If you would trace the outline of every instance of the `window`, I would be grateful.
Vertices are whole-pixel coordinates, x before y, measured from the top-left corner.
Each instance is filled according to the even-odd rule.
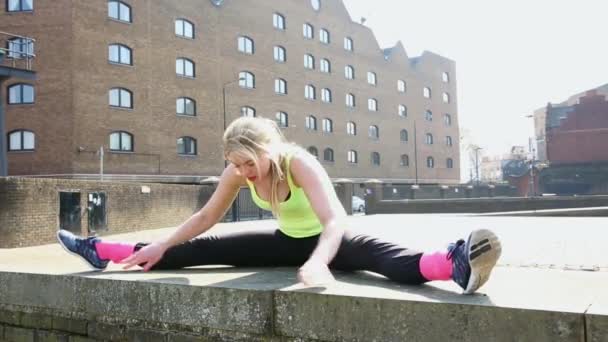
[[[345,78],[347,79],[351,79],[351,80],[355,78],[354,67],[353,67],[349,65],[345,66]]]
[[[283,79],[275,79],[275,93],[280,94],[287,94],[287,82]]]
[[[306,117],[306,129],[316,131],[317,129],[317,118],[312,115],[310,115]]]
[[[243,53],[252,55],[254,52],[254,43],[252,39],[248,37],[244,36],[241,36],[237,38],[238,51]]]
[[[314,69],[315,67],[314,58],[313,56],[309,54],[305,54],[304,57],[304,67],[307,69]]]
[[[195,67],[193,61],[190,60],[185,58],[179,58],[177,59],[176,60],[176,74],[180,76],[185,77],[194,78],[195,76]]]
[[[331,64],[329,60],[324,58],[320,60],[320,71],[326,73],[330,73],[331,71]]]
[[[380,164],[380,154],[377,152],[372,152],[371,155],[371,162],[373,166],[379,166]]]
[[[330,42],[330,34],[328,30],[324,29],[320,29],[320,31],[319,38],[321,42],[325,44],[329,44]]]
[[[400,132],[400,141],[403,142],[408,142],[409,137],[408,136],[408,131],[406,129],[402,129]]]
[[[110,134],[110,151],[119,152],[134,152],[133,144],[134,145],[133,139],[133,135],[127,132],[123,131],[118,131]]]
[[[406,85],[405,81],[401,80],[398,80],[397,82],[397,86],[398,92],[402,92],[402,93],[406,92]]]
[[[355,97],[353,94],[349,93],[347,93],[345,97],[345,103],[347,107],[355,107],[356,103],[355,102]]]
[[[449,73],[447,72],[443,72],[442,75],[442,81],[445,83],[449,83],[450,79]]]
[[[7,3],[7,11],[9,12],[13,12],[32,11],[33,9],[33,0],[8,0]]]
[[[423,96],[426,98],[431,98],[431,89],[428,87],[424,87],[423,90]]]
[[[409,165],[409,156],[406,154],[404,154],[400,156],[400,166],[404,167],[408,167]]]
[[[132,97],[132,93],[130,90],[123,88],[112,88],[109,92],[109,104],[111,107],[124,108],[133,109]]]
[[[449,158],[447,158],[446,161],[446,167],[449,169],[453,168],[453,159]]]
[[[347,154],[347,159],[348,163],[355,164],[358,162],[357,153],[357,152],[353,150],[349,150]]]
[[[286,60],[286,49],[280,46],[275,46],[273,51],[274,59],[275,61],[280,62],[285,62]]]
[[[247,71],[243,71],[239,73],[239,86],[242,88],[252,89],[255,88],[255,76],[251,73]]]
[[[286,29],[285,22],[285,18],[281,14],[275,13],[273,15],[273,26],[277,29],[281,30],[285,30]]]
[[[279,127],[285,128],[288,127],[288,114],[284,112],[280,111],[276,113],[275,118]]]
[[[183,19],[177,19],[175,22],[175,34],[178,36],[186,38],[194,39],[194,25],[190,21]]]
[[[306,85],[305,88],[305,98],[309,100],[314,100],[316,99],[315,88],[314,86],[310,85]]]
[[[252,107],[248,106],[245,106],[241,107],[241,116],[246,117],[256,117],[256,110]]]
[[[176,99],[176,114],[179,115],[196,116],[196,103],[193,99],[185,97],[181,97]]]
[[[425,120],[428,121],[432,121],[433,119],[433,115],[432,111],[428,110],[425,113]]]
[[[120,44],[110,44],[109,47],[109,62],[126,65],[133,65],[132,58],[132,50],[128,47],[124,45]]]
[[[33,85],[18,83],[20,84],[14,84],[8,87],[8,94],[9,92],[8,100],[8,104],[33,104],[35,99],[35,93]]]
[[[316,147],[312,146],[308,147],[307,151],[316,158],[318,159],[318,151]]]
[[[332,101],[332,97],[331,90],[326,88],[323,88],[321,92],[321,100],[326,103],[331,103]]]
[[[377,100],[375,99],[368,99],[368,109],[371,111],[377,111]]]
[[[32,39],[24,38],[14,38],[9,40],[7,46],[8,52],[8,57],[17,59],[24,58],[29,58],[33,57],[34,53],[34,43]]]
[[[16,130],[8,133],[8,151],[33,151],[35,148],[35,135],[33,132],[26,130]]]
[[[449,114],[444,114],[444,124],[447,126],[451,126],[452,122],[451,115]]]
[[[450,147],[453,146],[452,137],[450,136],[446,136],[446,141],[445,139],[446,145],[446,146]]]
[[[429,168],[434,168],[434,158],[430,156],[428,156],[426,161],[428,169]]]
[[[370,125],[368,131],[369,138],[376,140],[379,139],[379,130],[378,126],[374,125]]]
[[[344,49],[348,51],[353,51],[353,40],[349,37],[345,37],[344,40]]]
[[[433,143],[433,135],[431,133],[427,133],[426,136],[425,143],[429,145],[432,145]]]
[[[347,130],[347,134],[350,135],[355,136],[356,134],[356,125],[354,122],[350,121],[348,121],[346,126]]]
[[[193,138],[188,136],[184,136],[177,139],[177,153],[180,155],[196,155],[197,153],[197,143],[196,139]]]
[[[304,38],[310,39],[314,39],[314,30],[313,26],[307,23],[306,23],[304,24],[303,25],[303,34]]]
[[[320,7],[320,0],[311,0],[311,4],[312,8],[316,11],[319,11]]]
[[[334,160],[334,151],[330,148],[326,148],[324,151],[324,161],[333,162]]]
[[[444,103],[450,103],[450,97],[448,93],[444,92],[442,95],[442,99]]]
[[[113,19],[121,21],[130,23],[132,22],[131,11],[131,7],[128,5],[120,1],[108,1],[108,16]]]
[[[373,72],[368,72],[367,74],[367,78],[368,84],[372,85],[376,85],[377,83],[376,74]]]
[[[404,105],[400,104],[398,107],[398,115],[401,117],[407,117],[407,107]]]
[[[328,133],[332,133],[333,131],[333,122],[331,119],[325,118],[322,121],[322,126],[323,132]]]

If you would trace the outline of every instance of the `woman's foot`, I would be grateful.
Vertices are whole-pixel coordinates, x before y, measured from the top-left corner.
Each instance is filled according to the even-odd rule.
[[[462,239],[452,244],[448,247],[448,258],[452,260],[453,269],[452,274],[452,279],[464,290],[464,294],[470,294],[474,292],[487,282],[493,268],[496,264],[501,254],[501,245],[497,236],[491,231],[484,229],[472,231],[466,242]]]
[[[66,230],[59,230],[57,233],[57,238],[61,246],[69,253],[79,256],[87,262],[92,267],[97,270],[102,270],[106,268],[110,260],[100,258],[94,244],[101,240],[95,237],[82,238],[75,235]]]

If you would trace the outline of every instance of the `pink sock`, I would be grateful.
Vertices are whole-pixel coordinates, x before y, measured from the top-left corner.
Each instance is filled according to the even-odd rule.
[[[135,245],[131,244],[114,242],[97,242],[95,245],[97,253],[101,259],[111,260],[112,262],[117,263],[121,261],[129,256],[133,254]]]
[[[424,278],[431,281],[434,280],[452,280],[452,260],[447,258],[447,250],[442,252],[428,253],[424,253],[421,258],[419,263],[420,271]]]

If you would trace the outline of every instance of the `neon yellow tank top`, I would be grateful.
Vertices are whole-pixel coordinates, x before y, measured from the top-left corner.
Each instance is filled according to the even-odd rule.
[[[285,234],[294,238],[301,238],[308,237],[320,234],[323,228],[306,195],[301,187],[296,187],[291,176],[290,166],[290,162],[293,155],[288,155],[286,161],[287,171],[286,169],[288,185],[291,193],[289,197],[286,201],[279,204],[279,215],[278,219],[279,229]],[[259,207],[265,210],[271,210],[271,206],[269,202],[261,199],[258,195],[253,184],[248,180],[246,180],[251,192],[254,203]]]

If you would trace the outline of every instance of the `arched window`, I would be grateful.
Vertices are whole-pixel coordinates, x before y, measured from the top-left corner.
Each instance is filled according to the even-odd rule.
[[[449,169],[453,168],[453,159],[449,158],[447,158],[446,161],[446,167]]]
[[[444,124],[447,126],[451,126],[452,122],[452,119],[450,114],[444,114]]]
[[[188,136],[184,136],[177,139],[177,153],[180,155],[196,155],[197,153],[197,143],[196,139],[193,138]]]
[[[434,158],[430,156],[428,157],[427,158],[427,167],[430,168],[434,168]]]
[[[307,151],[316,158],[318,159],[318,151],[316,147],[312,146],[308,147]]]
[[[313,26],[307,23],[303,24],[303,34],[304,38],[311,39],[315,38],[314,37],[314,30]]]
[[[347,154],[347,159],[348,163],[354,164],[358,163],[358,160],[357,151],[353,150],[349,150]]]
[[[247,71],[243,71],[239,73],[239,86],[242,88],[252,89],[255,88],[255,75]]]
[[[425,120],[428,121],[432,121],[433,119],[433,115],[432,111],[428,110],[425,113]]]
[[[315,67],[314,57],[310,54],[305,54],[304,57],[304,67],[307,69],[314,69]]]
[[[398,107],[398,115],[401,117],[407,117],[407,107],[405,105],[401,104]]]
[[[448,93],[444,92],[442,95],[443,102],[446,103],[450,103],[450,97]]]
[[[323,88],[321,92],[321,100],[326,103],[331,103],[332,101],[332,97],[331,90],[327,88]]]
[[[315,116],[311,115],[310,115],[306,117],[306,129],[316,131],[317,129],[317,120]]]
[[[376,85],[377,84],[377,80],[376,73],[374,72],[369,71],[367,75],[367,78],[368,84],[372,85]]]
[[[429,87],[424,87],[423,90],[423,96],[426,98],[431,98],[432,95],[431,90]]]
[[[179,115],[196,116],[196,103],[193,99],[186,97],[181,97],[176,99],[176,114]]]
[[[322,121],[322,126],[323,132],[328,133],[332,133],[333,131],[333,122],[332,120],[328,118],[324,118]]]
[[[8,151],[34,151],[35,147],[35,135],[32,131],[26,130],[15,130],[8,133]]]
[[[125,22],[131,23],[132,21],[131,11],[131,7],[125,3],[121,1],[108,1],[108,16],[113,19]]]
[[[324,73],[331,73],[331,64],[329,60],[324,58],[320,60],[320,71]]]
[[[286,60],[286,51],[284,47],[280,46],[274,46],[273,51],[274,60],[278,62],[285,62]]]
[[[315,88],[314,86],[310,85],[306,85],[305,88],[305,98],[309,100],[314,100],[316,99]]]
[[[334,160],[334,151],[330,148],[326,148],[324,151],[324,161],[333,162]]]
[[[449,147],[453,146],[452,137],[450,136],[446,136],[446,141],[445,139],[446,145],[446,146],[450,146]]]
[[[185,58],[177,58],[176,61],[176,74],[180,76],[185,77],[194,78],[195,76],[195,65],[193,61],[189,59]]]
[[[356,129],[356,125],[354,122],[350,121],[348,122],[347,123],[347,127],[346,125],[347,130],[347,134],[350,135],[354,136],[357,134]]]
[[[406,91],[406,85],[405,81],[401,80],[398,80],[397,83],[397,88],[399,92],[405,93]]]
[[[345,78],[351,80],[355,78],[355,72],[354,67],[350,66],[352,65],[348,65],[346,66],[345,67]]]
[[[109,139],[110,137],[110,144],[109,142],[110,151],[119,152],[134,152],[134,141],[133,136],[131,133],[124,131],[117,131],[111,133]]]
[[[442,75],[442,81],[445,83],[449,83],[450,77],[449,78],[449,73],[447,72],[443,72]]]
[[[178,36],[191,39],[194,39],[194,24],[191,22],[187,20],[183,19],[179,19],[175,20],[175,34]]]
[[[320,31],[319,38],[321,42],[325,44],[329,44],[330,42],[330,34],[328,30],[326,29],[320,29]]]
[[[280,94],[287,94],[287,82],[283,79],[275,79],[275,93]]]
[[[276,113],[275,118],[279,127],[286,128],[288,127],[288,114],[284,112],[280,111]]]
[[[246,117],[256,117],[256,110],[252,107],[248,106],[245,106],[241,107],[241,116]]]
[[[377,100],[372,98],[370,99],[368,99],[368,107],[369,111],[377,111],[378,109]]]
[[[33,104],[35,100],[35,94],[34,87],[31,85],[22,83],[18,83],[12,85],[8,87],[8,104]]]
[[[404,154],[400,156],[400,166],[404,167],[408,167],[409,165],[409,156],[406,154]]]
[[[426,136],[426,141],[425,139],[426,144],[430,145],[433,144],[433,135],[431,133],[427,133]]]
[[[355,107],[356,103],[355,101],[355,97],[353,94],[349,93],[347,93],[345,99],[345,103],[347,107]]]
[[[242,36],[238,37],[237,42],[238,51],[246,54],[250,54],[250,55],[254,54],[254,41],[250,38],[246,36]]]
[[[284,16],[278,13],[274,13],[273,16],[273,26],[277,29],[281,30],[285,30],[286,28],[285,20]]]
[[[380,154],[377,152],[372,152],[371,155],[371,161],[372,165],[377,166],[381,165],[380,164]]]
[[[378,126],[374,125],[370,125],[368,130],[369,136],[369,138],[374,139],[379,139],[379,130]]]
[[[354,49],[353,40],[349,37],[345,37],[344,40],[344,49],[348,51],[353,51]]]
[[[132,92],[125,88],[112,88],[109,92],[109,104],[111,107],[124,108],[133,109]]]
[[[408,131],[406,129],[402,129],[400,132],[400,141],[403,142],[407,142],[409,138],[408,135]]]
[[[118,64],[129,65],[133,65],[132,58],[132,49],[125,45],[121,44],[110,44],[109,47],[109,62]]]

